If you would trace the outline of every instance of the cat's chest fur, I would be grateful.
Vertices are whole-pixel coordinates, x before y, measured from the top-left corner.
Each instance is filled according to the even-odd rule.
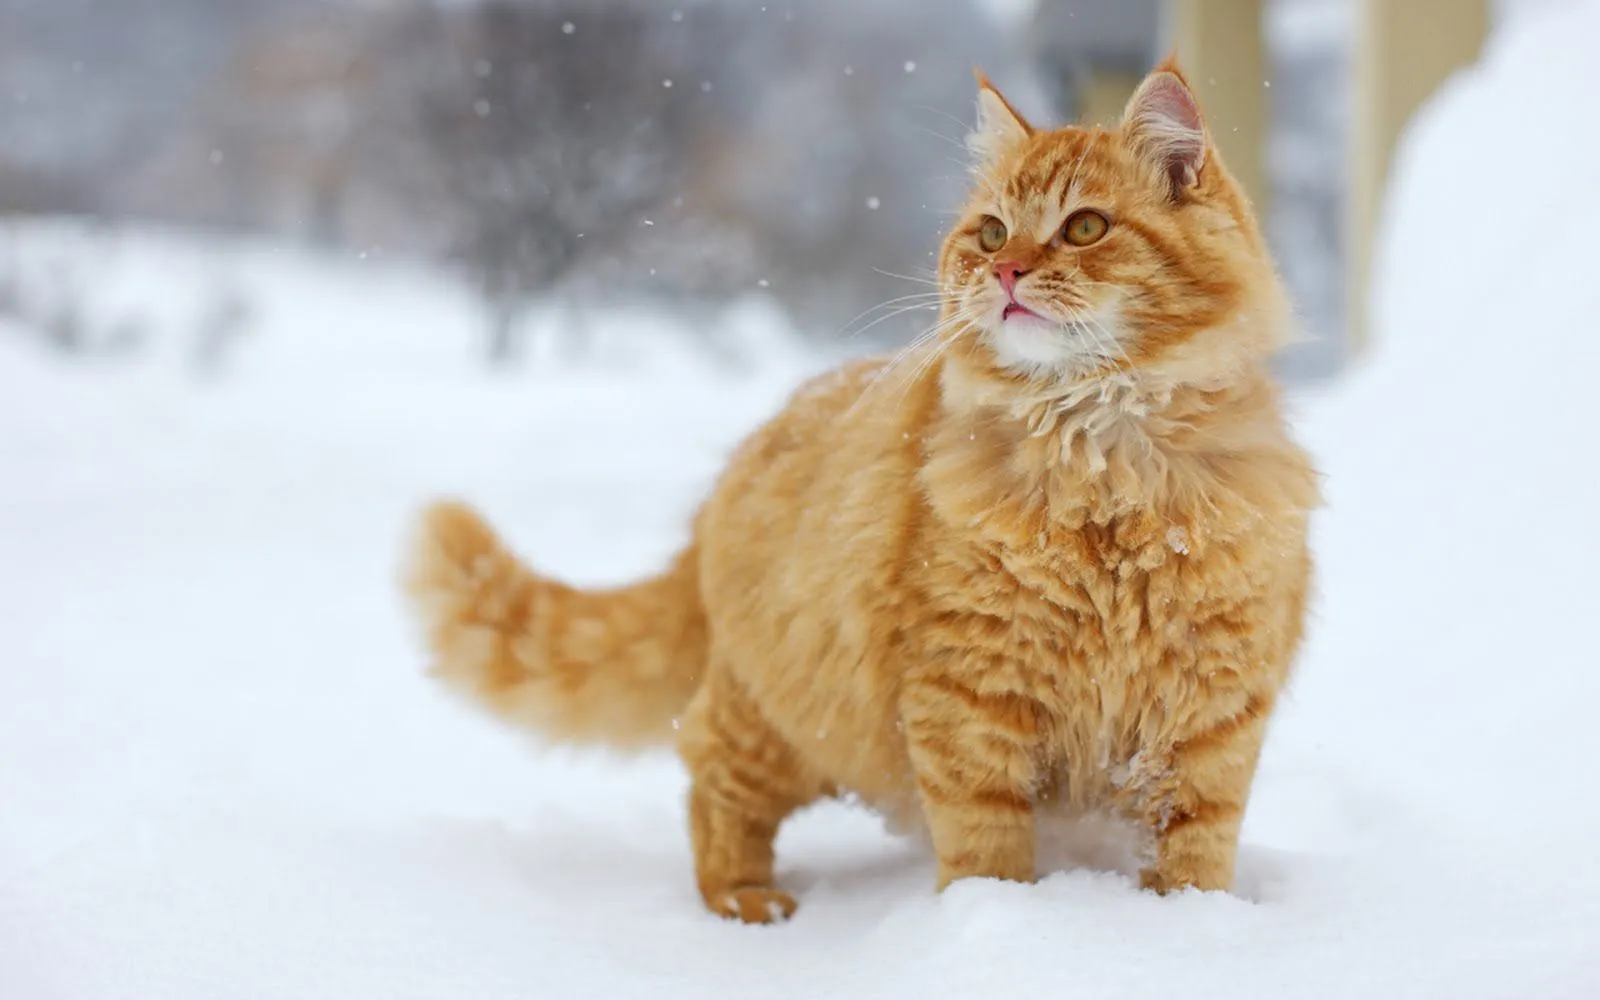
[[[1047,761],[1039,792],[1085,810],[1138,791],[1147,765],[1198,715],[1242,709],[1258,689],[1276,690],[1283,678],[1260,676],[1260,664],[1275,660],[1261,644],[1301,581],[1294,578],[1304,543],[1303,511],[1276,519],[1223,489],[1207,489],[1209,455],[1153,452],[1149,441],[1113,431],[1098,449],[1047,435],[1005,436],[992,427],[942,437],[922,471],[930,515],[924,541],[942,553],[942,562],[927,569],[927,610],[943,625],[951,645],[967,640],[968,650],[927,650],[974,690],[1017,695],[1035,707]],[[1165,483],[1182,483],[1188,495],[1164,496]]]
[[[1244,604],[1263,598],[1272,581],[1269,567],[1252,565],[1252,554],[1237,544],[1208,537],[1206,522],[1179,524],[1148,512],[1099,524],[1005,525],[998,519],[968,526],[961,539],[942,542],[940,560],[927,577],[928,608],[937,616],[970,619],[988,664],[986,687],[1003,682],[1047,704],[1063,700],[1063,691],[1078,682],[1137,685],[1157,671],[1170,675],[1191,668],[1195,635]]]
[[[1270,585],[1270,574],[1240,570],[1241,552],[1233,545],[1192,543],[1190,529],[1140,517],[1131,521],[1044,530],[1043,537],[998,539],[988,532],[975,532],[966,543],[945,548],[944,564],[930,564],[929,599],[910,631],[924,638],[914,660],[987,697],[1017,698],[1036,721],[1040,769],[1035,790],[1040,806],[1054,801],[1070,815],[1131,809],[1159,775],[1160,759],[1195,717],[1242,710],[1258,687],[1277,688],[1280,679],[1254,676],[1255,651],[1235,637],[1236,625],[1256,612]]]

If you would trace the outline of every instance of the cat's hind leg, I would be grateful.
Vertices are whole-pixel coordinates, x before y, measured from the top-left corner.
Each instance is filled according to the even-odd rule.
[[[796,909],[795,899],[774,884],[774,843],[780,824],[790,813],[822,796],[824,784],[807,775],[792,747],[768,725],[755,705],[724,670],[713,670],[681,721],[679,749],[690,774],[689,818],[698,889],[710,911],[748,923],[770,923],[788,918]]]

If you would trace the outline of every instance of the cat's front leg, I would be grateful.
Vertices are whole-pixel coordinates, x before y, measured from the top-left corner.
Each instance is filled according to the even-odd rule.
[[[939,673],[910,678],[902,692],[900,710],[918,790],[938,861],[938,889],[942,889],[958,878],[989,877],[1028,882],[1034,877],[1035,834],[1033,792],[1037,784],[1039,763],[1039,711],[1036,703],[1016,694],[983,692],[953,674]]]
[[[1160,766],[1142,797],[1144,818],[1155,836],[1155,859],[1141,874],[1141,886],[1162,893],[1188,888],[1228,891],[1232,888],[1240,830],[1265,732],[1270,700],[1251,697],[1238,712],[1210,718],[1177,740],[1160,758]]]

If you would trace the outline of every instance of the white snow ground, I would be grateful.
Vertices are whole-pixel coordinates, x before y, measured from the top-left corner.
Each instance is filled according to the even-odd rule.
[[[427,682],[391,582],[403,525],[422,499],[445,490],[474,498],[540,566],[595,584],[648,571],[681,542],[688,514],[731,443],[779,401],[808,363],[777,355],[750,375],[721,377],[673,353],[657,324],[611,350],[647,358],[626,374],[583,368],[494,380],[473,371],[462,302],[415,274],[138,238],[102,266],[100,300],[150,301],[162,329],[178,329],[219,267],[267,303],[231,377],[196,383],[169,349],[136,367],[60,368],[0,337],[0,998],[256,998],[857,996],[1600,997],[1600,727],[1593,619],[1600,611],[1600,450],[1590,388],[1600,351],[1600,286],[1592,278],[1600,202],[1589,196],[1600,144],[1584,124],[1600,91],[1587,40],[1600,36],[1600,3],[1543,13],[1497,38],[1483,67],[1449,87],[1409,136],[1387,220],[1375,351],[1351,380],[1302,406],[1303,428],[1327,471],[1329,506],[1317,522],[1322,598],[1294,692],[1276,721],[1246,826],[1240,893],[1152,898],[1119,872],[1067,871],[1035,885],[963,884],[935,897],[931,862],[845,806],[822,807],[794,822],[780,841],[781,866],[803,907],[790,925],[756,929],[714,921],[693,896],[676,763],[540,752],[447,700]],[[14,243],[34,255],[84,253],[69,232],[26,231]]]

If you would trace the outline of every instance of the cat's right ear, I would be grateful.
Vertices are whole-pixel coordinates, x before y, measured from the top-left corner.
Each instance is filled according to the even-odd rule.
[[[1033,129],[980,71],[975,71],[978,88],[976,129],[967,137],[967,145],[974,155],[977,167],[982,168],[994,165],[1007,156],[1032,134]]]
[[[1124,114],[1123,132],[1137,154],[1159,176],[1172,198],[1198,184],[1207,159],[1209,140],[1197,101],[1173,58],[1169,57],[1146,77],[1129,101]]]

